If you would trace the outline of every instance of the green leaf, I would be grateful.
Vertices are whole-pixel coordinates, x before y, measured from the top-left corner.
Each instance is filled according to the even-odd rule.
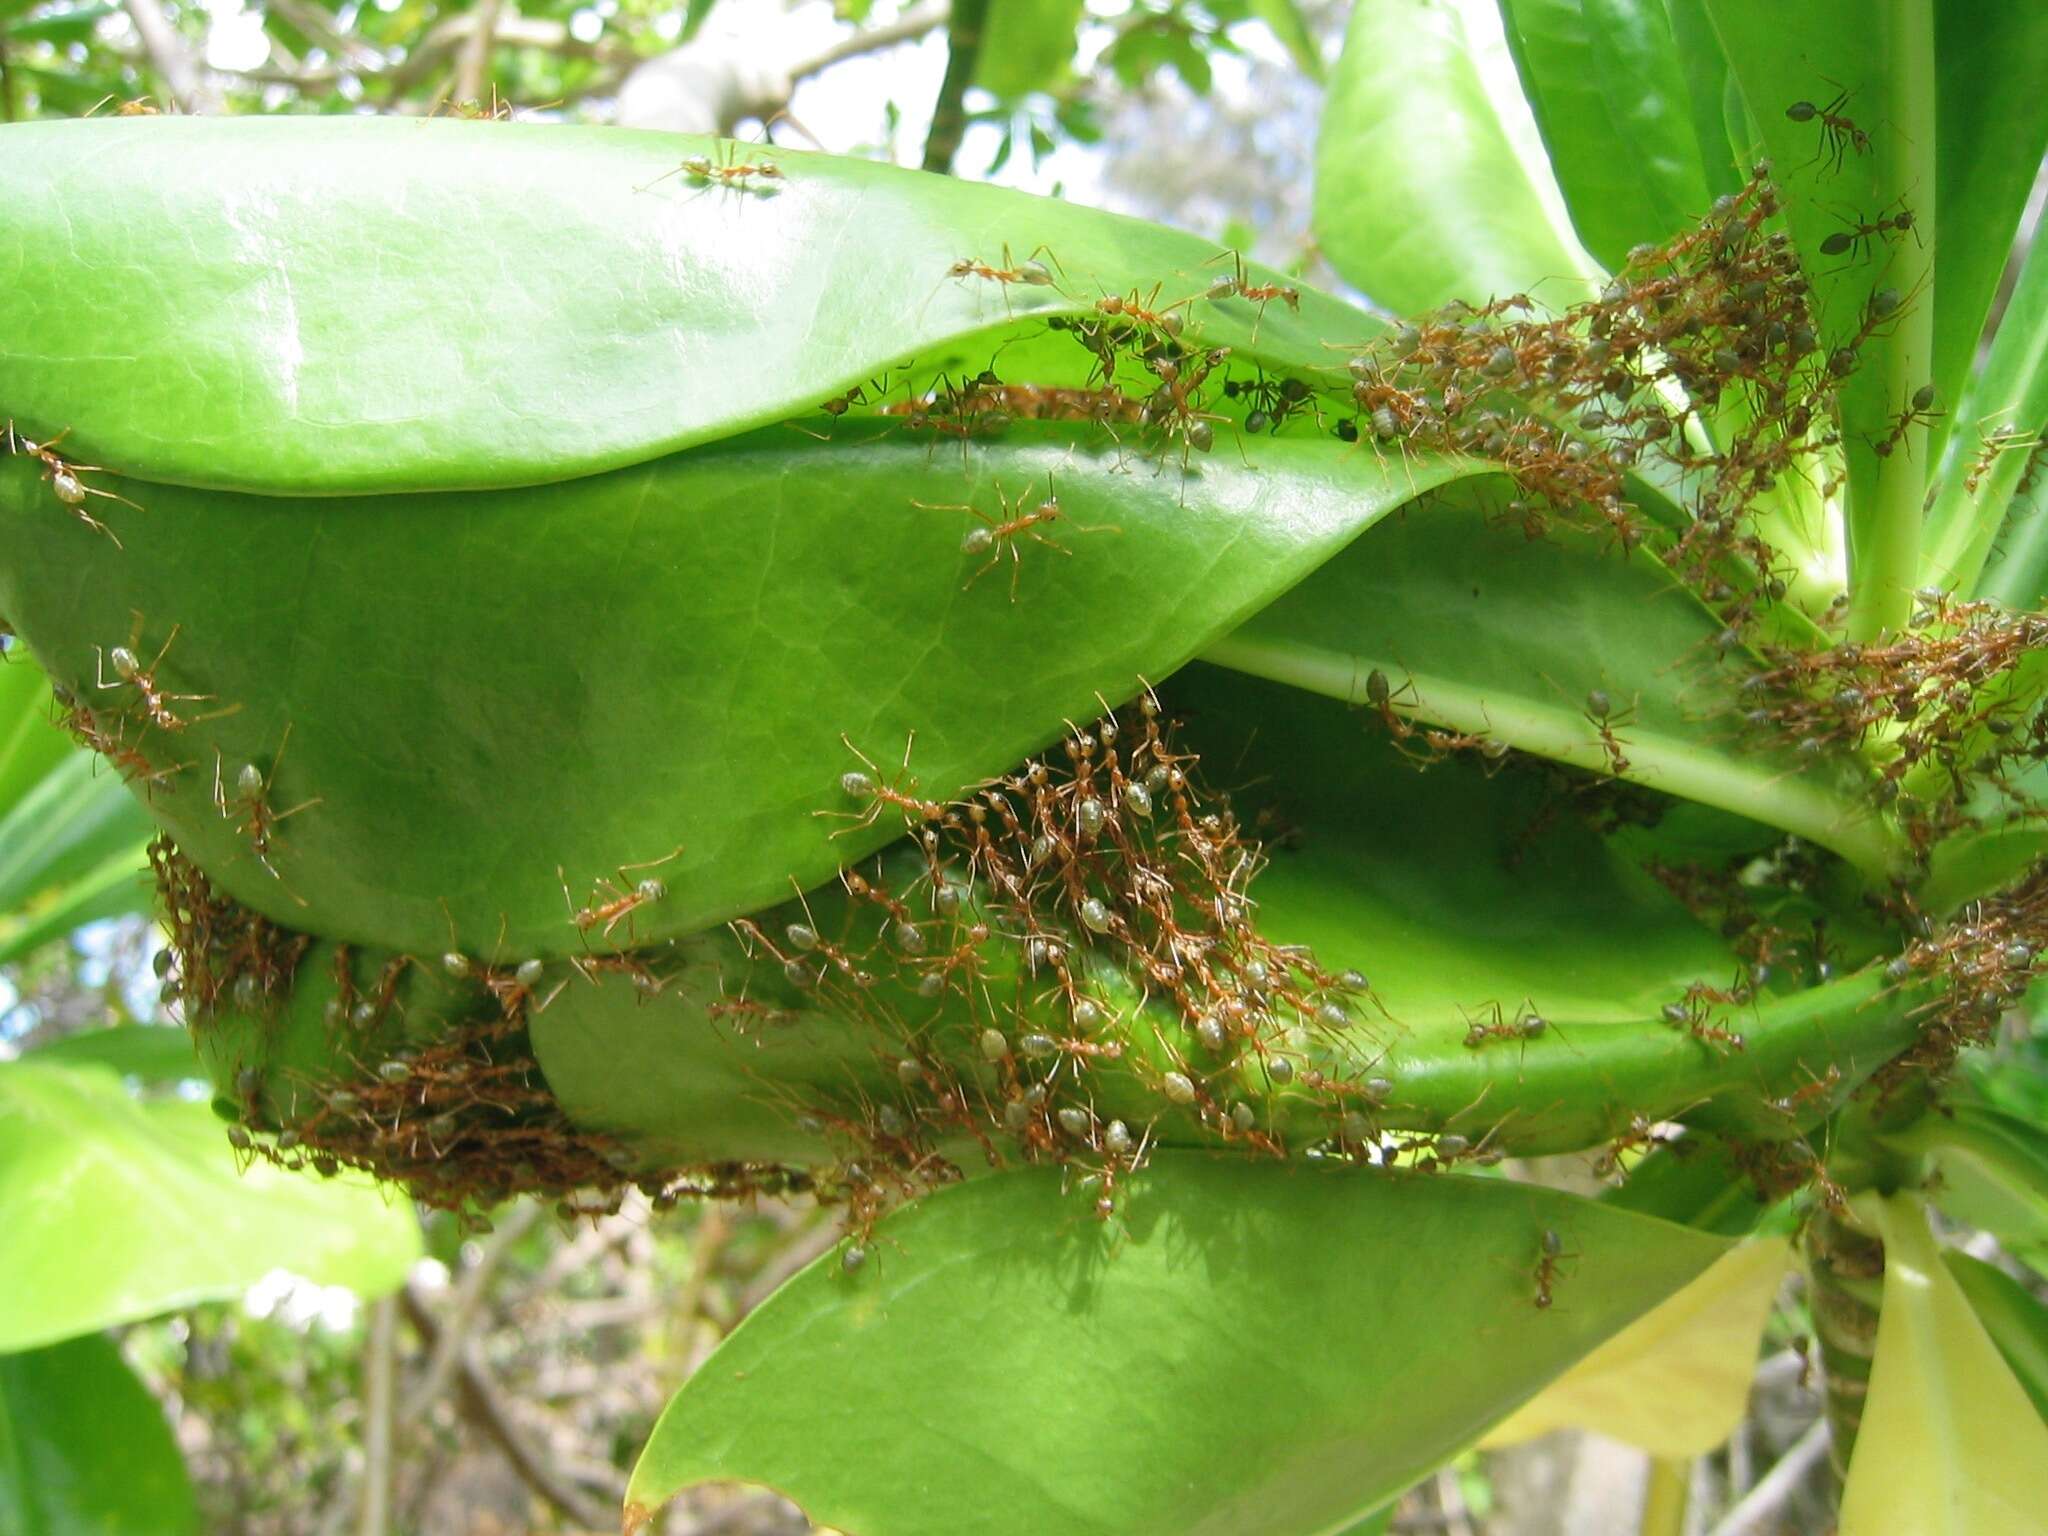
[[[1970,1304],[1977,1319],[2043,1419],[2048,1419],[2048,1307],[2017,1281],[1996,1266],[1950,1248],[1940,1256]]]
[[[1718,134],[1704,146],[1695,133],[1685,68],[1663,0],[1502,0],[1501,11],[1511,52],[1580,240],[1609,270],[1620,270],[1632,245],[1660,242],[1698,221],[1712,201],[1702,147],[1725,156],[1726,140]]]
[[[1940,273],[1934,294],[1934,381],[1939,399],[1951,414],[1930,429],[1926,463],[1937,463],[1948,432],[1972,424],[1956,413],[1998,285],[2008,261],[2048,140],[2048,93],[2040,89],[2040,61],[2048,58],[2048,7],[1991,0],[1939,0],[1934,6],[1939,192],[1935,239]],[[2025,319],[2008,310],[2000,329]],[[1975,447],[1966,436],[1960,447],[1966,455]],[[2048,407],[2035,420],[2048,421]]]
[[[1724,50],[1773,163],[1793,241],[1812,287],[1812,303],[1824,344],[1836,348],[1863,334],[1858,365],[1840,389],[1841,434],[1849,473],[1847,512],[1852,593],[1848,632],[1855,641],[1905,627],[1919,575],[1927,445],[1923,428],[1912,428],[1885,454],[1877,453],[1916,391],[1934,380],[1934,244],[1925,242],[1925,229],[1943,227],[1937,191],[1935,43],[1932,0],[1893,0],[1876,7],[1854,0],[1819,0],[1791,8],[1769,0],[1706,0]],[[1824,252],[1823,246],[1852,213],[1860,222],[1902,208],[1915,214],[1922,239],[1896,238],[1865,261]],[[1900,303],[1889,317],[1872,324],[1871,300],[1881,290],[1896,294]],[[1818,112],[1830,108],[1860,132],[1824,124]],[[1816,110],[1801,122],[1786,114],[1801,102]]]
[[[47,678],[23,650],[12,650],[0,668],[0,807],[12,807],[74,750],[59,731],[51,729],[53,702]]]
[[[1323,253],[1337,270],[1381,305],[1398,312],[1419,312],[1458,298],[1475,302],[1524,290],[1557,309],[1583,296],[1593,269],[1565,227],[1555,188],[1542,186],[1501,119],[1511,104],[1491,94],[1469,26],[1485,15],[1478,9],[1401,2],[1355,6],[1323,119],[1317,150],[1314,227]]]
[[[1251,0],[1251,13],[1264,23],[1302,71],[1312,79],[1321,82],[1326,76],[1321,52],[1295,0]]]
[[[51,11],[30,21],[13,24],[5,28],[9,42],[47,42],[60,45],[85,42],[90,39],[99,21],[118,12],[119,7],[104,0],[92,0],[92,2]]]
[[[190,1035],[181,1027],[158,1024],[126,1024],[107,1028],[89,1029],[57,1038],[27,1052],[25,1058],[38,1065],[102,1066],[151,1088],[202,1079],[207,1075],[197,1056]]]
[[[147,657],[182,625],[156,676],[192,725],[142,737],[152,762],[193,764],[154,789],[149,809],[233,895],[293,927],[417,953],[577,954],[585,941],[569,914],[624,865],[657,861],[668,896],[634,915],[639,942],[691,931],[807,888],[891,835],[882,825],[855,835],[840,775],[861,765],[841,734],[892,778],[914,731],[910,773],[932,797],[1008,768],[1076,719],[1165,676],[1400,502],[1460,468],[1441,464],[1392,469],[1333,439],[1263,440],[1181,466],[1084,455],[1052,427],[1022,422],[962,463],[921,440],[849,419],[831,443],[774,430],[605,475],[527,491],[286,501],[120,484],[150,508],[128,518],[124,551],[61,513],[29,465],[0,463],[0,525],[10,543],[0,602],[63,681],[91,690],[98,649],[130,641]],[[1035,505],[1053,483],[1067,521],[1052,536],[1069,554],[1018,538],[1016,565],[961,550],[976,508]],[[232,798],[239,764],[258,764],[279,822],[269,871],[213,796],[216,752]]]
[[[1090,313],[1100,296],[1163,288],[1161,304],[1201,295],[1216,274],[1217,249],[1194,237],[1052,199],[850,159],[609,128],[355,118],[137,118],[8,126],[0,189],[10,219],[0,245],[0,348],[10,356],[7,409],[39,437],[68,428],[67,455],[146,479],[284,494],[503,487],[588,475],[786,419],[916,357],[932,372],[981,370],[1023,317]],[[1191,304],[1186,341],[1329,369],[1326,340],[1353,341],[1371,325],[1345,304],[1305,291],[1298,309],[1263,316],[1243,302]],[[1051,286],[948,276],[959,260],[1023,260],[1042,244],[1064,274]],[[1092,363],[1085,351],[1032,325],[1038,343],[1003,354],[1038,383],[1064,382],[1031,363],[1054,355],[1077,384]],[[688,160],[773,166],[781,175],[707,187],[677,172]],[[124,514],[122,537],[153,517]]]
[[[1078,29],[1084,13],[1084,0],[991,0],[973,82],[1003,101],[1014,101],[1034,91],[1046,89],[1064,73],[1074,55]]]
[[[258,1163],[239,1176],[219,1123],[206,1104],[173,1100],[138,1105],[110,1071],[25,1060],[0,1065],[0,1230],[8,1234],[10,1259],[0,1270],[0,1350],[27,1349],[202,1300],[238,1295],[272,1269],[288,1268],[318,1282],[374,1293],[396,1287],[419,1250],[417,1226],[408,1207],[355,1182],[319,1183]]]
[[[1908,1196],[1883,1199],[1868,1193],[1854,1200],[1854,1210],[1886,1243],[1883,1297],[1869,1391],[1844,1489],[1840,1525],[1842,1536],[1884,1536],[1907,1530],[1921,1536],[2014,1536],[2039,1531],[2041,1510],[2048,1509],[2048,1429],[2010,1370],[2006,1367],[1941,1258],[1920,1203]]]
[[[1924,1116],[1905,1131],[1882,1139],[1890,1145],[1928,1157],[1934,1168],[1929,1195],[1947,1215],[1989,1231],[2009,1246],[2024,1248],[2048,1244],[2048,1130],[1988,1106],[1964,1103],[1948,1106],[1942,1114]]]
[[[1719,650],[1720,620],[1646,552],[1623,556],[1565,528],[1533,541],[1470,494],[1454,494],[1387,524],[1344,551],[1204,654],[1207,659],[1364,706],[1375,669],[1400,693],[1395,710],[1597,773],[1615,769],[1652,788],[1769,823],[1830,848],[1880,879],[1898,851],[1896,841],[1871,806],[1868,771],[1854,761],[1802,764],[1788,750],[1744,737],[1737,689],[1755,662],[1746,649]],[[1610,747],[1587,701],[1597,691],[1608,696]]]
[[[2048,244],[2037,240],[2027,255],[1980,373],[1972,382],[1929,515],[1926,573],[1934,583],[2025,609],[2038,607],[2048,586],[2048,520],[2040,517],[2044,476],[2037,448],[2048,422]]]
[[[1051,1531],[1129,1535],[1256,1528],[1272,1536],[1329,1529],[1399,1491],[1598,1342],[1697,1275],[1725,1249],[1717,1240],[1544,1190],[1454,1177],[1429,1178],[1167,1156],[1123,1185],[1119,1216],[1099,1226],[1051,1168],[997,1175],[938,1192],[884,1221],[854,1275],[829,1254],[786,1285],[739,1327],[672,1400],[634,1471],[628,1515],[707,1478],[739,1478],[780,1488],[819,1522],[870,1536]],[[1546,1230],[1562,1242],[1548,1311],[1531,1305]]]
[[[0,817],[0,942],[0,959],[11,959],[94,918],[145,909],[149,888],[143,849],[152,828],[146,811],[101,759],[75,750]]]
[[[0,1532],[21,1536],[196,1536],[200,1523],[194,1493],[162,1410],[108,1338],[86,1337],[39,1349],[0,1355]]]

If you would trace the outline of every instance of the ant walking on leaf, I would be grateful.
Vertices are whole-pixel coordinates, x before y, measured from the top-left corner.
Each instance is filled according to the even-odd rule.
[[[777,165],[765,160],[741,160],[738,145],[730,141],[722,141],[716,158],[701,156],[690,157],[635,190],[644,193],[672,176],[679,176],[699,191],[715,188],[771,198],[779,189],[777,185],[759,186],[755,182],[781,183],[785,174]]]
[[[155,676],[182,627],[174,624],[155,657],[145,667],[135,649],[144,621],[138,611],[128,643],[103,652],[96,645],[96,686],[102,690],[132,687],[139,695],[147,722],[166,732],[182,730],[188,723],[170,708],[172,703],[209,701],[212,695],[167,692]],[[240,709],[238,705],[197,718],[204,720],[219,718]],[[110,681],[105,674],[110,665],[115,675]]]
[[[1268,304],[1275,300],[1281,301],[1292,311],[1299,313],[1300,294],[1298,289],[1284,284],[1254,284],[1249,281],[1246,265],[1241,254],[1233,249],[1214,259],[1231,261],[1234,269],[1230,275],[1217,278],[1203,295],[1212,302],[1219,303],[1232,298],[1241,298],[1258,306],[1251,335],[1253,345],[1257,344],[1259,327]]]
[[[224,761],[217,749],[212,800],[222,818],[234,821],[237,833],[249,843],[252,854],[266,871],[283,886],[285,884],[271,857],[284,845],[275,830],[279,823],[321,803],[321,797],[314,797],[281,812],[271,806],[275,778],[292,734],[289,722],[267,773],[252,762],[243,764],[236,773],[234,795],[229,797],[225,780]],[[302,906],[307,903],[286,885],[285,890]]]
[[[967,512],[984,526],[969,529],[960,542],[960,552],[970,557],[986,554],[989,558],[963,583],[963,592],[999,564],[1006,554],[1013,564],[1010,599],[1016,602],[1021,574],[1020,539],[1027,538],[1061,554],[1070,556],[1072,551],[1037,530],[1065,518],[1052,480],[1048,475],[1046,499],[1027,509],[1028,493],[1012,502],[999,483],[995,487],[1001,510],[1000,518],[967,504],[934,504],[912,501],[919,509]],[[1122,532],[1112,525],[1073,525],[1076,532]]]
[[[680,844],[672,853],[660,859],[619,866],[615,872],[616,880],[600,877],[595,883],[590,901],[583,909],[576,909],[567,886],[565,873],[558,868],[565,900],[570,909],[570,920],[586,937],[591,929],[601,927],[601,937],[608,940],[621,922],[626,923],[628,943],[638,943],[634,925],[635,914],[641,909],[666,898],[669,892],[665,882],[650,876],[633,882],[628,872],[660,867],[681,856],[684,851]]]
[[[1869,152],[1871,146],[1869,135],[1841,111],[1853,94],[1837,82],[1829,80],[1838,86],[1838,94],[1823,106],[1817,106],[1809,100],[1794,101],[1786,110],[1786,117],[1795,123],[1819,122],[1821,126],[1820,150],[1814,159],[1827,161],[1830,172],[1839,172],[1848,154],[1852,152],[1860,156]]]
[[[6,426],[7,452],[27,454],[40,464],[58,500],[88,527],[110,539],[118,550],[124,546],[112,530],[85,510],[87,499],[95,496],[114,501],[138,511],[144,510],[138,504],[117,494],[86,485],[80,477],[87,472],[103,472],[103,466],[68,463],[54,451],[69,433],[69,427],[50,440],[39,443],[20,435],[11,419]]]
[[[1002,289],[1006,312],[1009,312],[1009,290],[1012,285],[1053,288],[1057,290],[1053,269],[1061,265],[1046,245],[1041,244],[1020,263],[1014,261],[1007,243],[1002,248],[1001,266],[993,266],[972,257],[961,258],[949,268],[947,276],[955,280],[974,279],[998,283]],[[1051,259],[1052,267],[1037,259],[1041,255]],[[1062,267],[1059,275],[1066,276]]]

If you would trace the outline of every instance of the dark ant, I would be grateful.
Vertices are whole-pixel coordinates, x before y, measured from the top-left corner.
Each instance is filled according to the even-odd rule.
[[[1615,732],[1616,727],[1626,724],[1634,712],[1632,706],[1616,714],[1610,697],[1604,690],[1595,688],[1586,695],[1585,717],[1598,733],[1610,773],[1616,777],[1625,776],[1631,765]]]
[[[1682,1029],[1703,1043],[1717,1045],[1736,1053],[1743,1051],[1746,1043],[1743,1035],[1712,1023],[1713,998],[1709,995],[1713,990],[1695,982],[1688,990],[1684,999],[1664,1004],[1660,1011],[1662,1021],[1676,1029]]]
[[[1921,386],[1913,395],[1907,406],[1896,419],[1883,440],[1872,443],[1873,451],[1880,457],[1888,457],[1904,439],[1908,431],[1916,424],[1931,424],[1944,413],[1934,409],[1935,387],[1932,383]]]
[[[1538,1310],[1546,1310],[1551,1307],[1553,1300],[1552,1288],[1559,1275],[1559,1266],[1564,1259],[1577,1256],[1566,1251],[1561,1234],[1555,1228],[1544,1228],[1539,1239],[1539,1254],[1534,1278],[1535,1292],[1532,1303]]]
[[[104,472],[103,466],[68,463],[53,450],[70,434],[68,427],[46,442],[38,443],[20,435],[10,419],[6,428],[7,452],[28,454],[40,464],[58,500],[88,527],[108,537],[118,549],[124,547],[116,534],[84,509],[88,497],[96,496],[114,501],[138,511],[144,510],[138,504],[117,494],[86,485],[80,477],[85,472]]]
[[[1410,680],[1395,687],[1382,669],[1374,668],[1368,672],[1365,685],[1366,703],[1379,714],[1383,722],[1397,740],[1407,740],[1416,729],[1401,715],[1396,712],[1395,706],[1405,693],[1413,705],[1417,697]]]
[[[1786,109],[1787,119],[1802,124],[1818,120],[1821,125],[1821,149],[1815,160],[1827,159],[1831,172],[1840,170],[1848,153],[1865,154],[1871,148],[1868,134],[1840,111],[1854,93],[1842,88],[1835,97],[1823,106],[1816,107],[1810,100],[1796,101]]]
[[[1505,1017],[1500,1003],[1496,1001],[1483,1005],[1479,1019],[1465,1014],[1468,1028],[1463,1043],[1469,1048],[1478,1049],[1492,1041],[1509,1040],[1525,1042],[1541,1037],[1548,1028],[1548,1021],[1536,1012],[1531,1001],[1526,997],[1512,1018]]]
[[[1897,213],[1883,215],[1871,222],[1850,219],[1843,221],[1851,227],[1826,236],[1819,247],[1821,254],[1833,257],[1861,250],[1867,256],[1870,242],[1874,237],[1890,240],[1915,229],[1915,219],[1911,211],[1901,206]]]

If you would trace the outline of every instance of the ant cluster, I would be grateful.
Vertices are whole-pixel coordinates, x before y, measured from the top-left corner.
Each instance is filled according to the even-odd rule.
[[[842,873],[848,909],[836,935],[804,903],[801,919],[780,926],[744,918],[732,926],[752,960],[828,1010],[879,1025],[878,1075],[900,1091],[827,1108],[800,1105],[799,1125],[850,1146],[839,1176],[820,1181],[862,1228],[892,1198],[956,1175],[939,1149],[970,1141],[994,1164],[1011,1156],[1075,1168],[1103,1218],[1113,1213],[1118,1182],[1140,1166],[1160,1120],[1270,1155],[1284,1155],[1286,1127],[1306,1121],[1328,1133],[1319,1150],[1365,1159],[1381,1146],[1374,1110],[1394,1091],[1390,1080],[1364,1075],[1356,1018],[1370,985],[1358,972],[1330,973],[1306,949],[1276,944],[1259,934],[1247,890],[1264,857],[1224,802],[1202,792],[1196,758],[1174,747],[1159,702],[1147,692],[1127,725],[1112,714],[1068,734],[1058,750],[951,802],[922,798],[906,769],[891,779],[865,759],[838,786],[855,810],[827,813],[858,828],[897,818],[911,835],[902,853]],[[1465,1136],[1417,1137],[1407,1150],[1431,1167],[1481,1152]]]
[[[280,927],[220,893],[197,866],[182,855],[168,836],[158,835],[147,850],[171,944],[157,960],[164,1003],[182,1002],[189,1018],[202,1016],[227,1003],[252,1014],[287,996],[311,938]]]
[[[1887,979],[1902,987],[1932,981],[1934,994],[1920,1009],[1922,1023],[1913,1047],[1881,1070],[1876,1080],[1881,1094],[1895,1092],[1904,1083],[1942,1075],[1964,1046],[1988,1041],[2006,1012],[2021,1005],[2033,980],[2040,957],[2048,948],[2048,864],[2041,864],[2013,887],[1967,906],[1956,918],[1938,929],[1928,929],[1887,966]]]
[[[1924,855],[1935,841],[1969,823],[1978,788],[1991,785],[2016,817],[2039,817],[2041,811],[2017,780],[2020,772],[2048,759],[2048,712],[2027,702],[2028,694],[2008,685],[2025,657],[2048,644],[2048,618],[1983,602],[1965,602],[1931,588],[1918,593],[1919,608],[1909,631],[1866,644],[1848,642],[1823,651],[1764,650],[1766,666],[1744,680],[1745,724],[1794,742],[1800,756],[1816,758],[1833,749],[1877,743],[1887,757],[1870,792],[1876,804],[1896,811],[1915,851]]]

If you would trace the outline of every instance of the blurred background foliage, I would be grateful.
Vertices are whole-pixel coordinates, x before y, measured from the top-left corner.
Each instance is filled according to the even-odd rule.
[[[8,121],[130,112],[444,114],[714,131],[940,168],[1161,219],[1331,284],[1307,230],[1321,79],[1348,19],[1342,0],[694,0],[204,0],[0,0],[0,116]],[[150,1498],[141,1509],[11,1505],[0,1491],[0,1532],[174,1530],[244,1533],[611,1531],[629,1466],[671,1391],[755,1305],[838,1236],[835,1222],[804,1200],[659,1212],[635,1194],[615,1213],[569,1224],[526,1202],[497,1211],[484,1231],[421,1215],[422,1254],[395,1295],[371,1296],[293,1276],[290,1255],[239,1292],[1,1360],[0,1452],[29,1453],[54,1382],[108,1420],[125,1378],[99,1347],[110,1339],[159,1407],[192,1487],[129,1480]],[[62,706],[18,649],[0,667],[0,1070],[29,1057],[88,1073],[111,1067],[143,1098],[194,1097],[190,1051],[156,994],[160,938],[147,916],[146,817],[113,774],[44,725]],[[1525,1535],[1581,1529],[1670,1474],[1623,1447],[1568,1434],[1461,1460],[1369,1528]],[[1694,1526],[1751,1509],[1766,1473],[1785,1483],[1768,1506],[1774,1526],[1721,1522],[1719,1530],[1816,1529],[1827,1508],[1803,1298],[1791,1279],[1767,1335],[1750,1417],[1722,1452],[1695,1465]],[[2015,1020],[2004,1043],[1970,1065],[1985,1100],[2039,1122],[2048,1112],[2048,1045]],[[799,1510],[759,1490],[698,1490],[662,1517],[671,1533],[808,1532]],[[1460,9],[1483,74],[1518,97],[1495,11],[1469,0]],[[1520,1172],[1590,1188],[1583,1158]]]

